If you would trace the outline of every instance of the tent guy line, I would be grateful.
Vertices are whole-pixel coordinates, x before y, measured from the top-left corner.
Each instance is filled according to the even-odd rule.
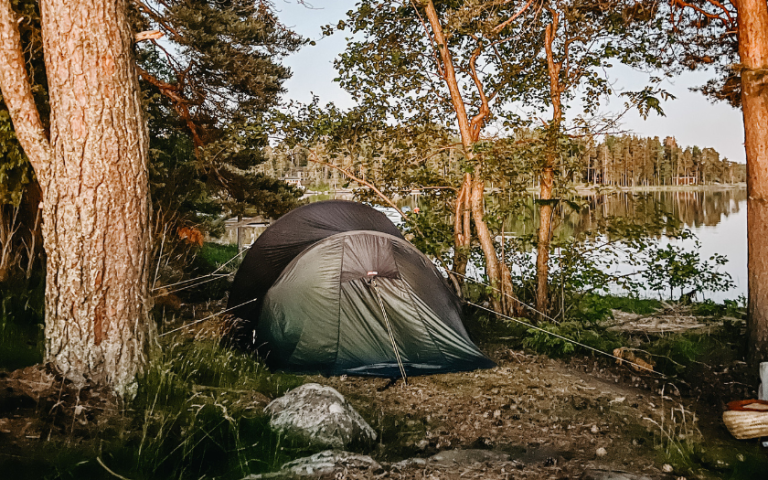
[[[376,281],[376,277],[375,276],[371,278],[370,282],[379,306],[383,315],[390,339],[398,364],[400,372],[406,386],[408,385],[407,377],[405,371],[401,357],[397,346],[392,328],[385,308],[380,295]]]
[[[161,337],[168,335],[177,331],[185,329],[215,317],[252,302],[256,302],[257,298],[255,298],[244,302],[240,304],[226,309],[203,318],[181,326],[167,332],[165,332],[159,335]]]
[[[464,300],[466,304],[467,304],[494,314],[505,319],[512,321],[563,340],[573,344],[617,360],[621,362],[625,362],[640,369],[659,375],[664,378],[668,378],[663,373],[655,371],[644,366],[603,351],[564,336],[546,330],[529,323],[520,320],[500,313],[496,311],[478,304]]]
[[[198,277],[190,279],[184,280],[174,283],[152,288],[152,291],[156,291],[162,289],[172,287],[179,285],[204,279],[209,277],[214,276],[225,267],[247,252],[249,249],[244,249],[234,256],[211,273]],[[228,274],[220,274],[219,277],[231,276],[235,272],[232,272]]]
[[[160,297],[168,295],[191,288],[192,288],[214,281],[233,276],[235,272],[232,272],[227,274],[211,274],[199,278],[198,280],[209,276],[214,275],[214,278],[210,278],[172,290],[171,291],[161,292],[156,296]]]
[[[504,293],[499,289],[488,284],[467,276],[456,272],[451,272],[454,274],[472,282],[481,285],[491,288],[497,292],[527,308],[545,318],[555,323],[556,324],[560,324],[560,322],[554,318],[538,310],[534,307],[530,305],[523,302],[514,296],[507,293]]]

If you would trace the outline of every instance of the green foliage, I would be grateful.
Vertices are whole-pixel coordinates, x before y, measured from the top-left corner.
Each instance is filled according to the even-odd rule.
[[[536,329],[527,330],[528,336],[523,341],[523,345],[539,353],[545,354],[553,358],[559,358],[577,353],[589,354],[593,351],[556,336],[557,335],[604,352],[609,352],[622,345],[619,339],[613,334],[594,325],[586,326],[580,321],[568,321],[557,324],[546,324],[539,326],[546,332]]]
[[[198,253],[197,258],[206,263],[208,267],[199,273],[209,273],[225,264],[238,255],[238,249],[237,245],[224,245],[210,242],[206,242]],[[240,262],[236,261],[229,264],[223,271],[225,273],[236,272]]]
[[[729,317],[737,319],[746,319],[746,297],[742,295],[735,300],[725,300],[722,304],[718,304],[708,299],[693,305],[693,311],[696,315],[707,316],[712,316],[716,318],[723,317]]]
[[[136,398],[126,406],[122,413],[112,412],[113,417],[102,415],[94,438],[64,440],[55,438],[27,456],[3,462],[4,472],[12,478],[82,478],[105,479],[114,478],[100,463],[119,474],[136,480],[162,478],[185,479],[213,478],[238,480],[250,474],[272,471],[287,461],[313,453],[311,449],[288,441],[275,433],[268,426],[268,419],[262,412],[264,398],[273,398],[304,383],[303,378],[291,375],[270,373],[265,366],[252,358],[223,348],[213,341],[191,342],[180,337],[163,340],[162,351],[139,379],[139,389]]]
[[[675,289],[682,295],[686,295],[686,291],[696,292],[711,291],[727,291],[735,286],[728,272],[719,272],[716,268],[727,263],[727,257],[715,253],[708,261],[701,261],[699,252],[700,244],[697,239],[694,249],[688,250],[683,247],[669,243],[664,247],[655,247],[650,249],[647,267],[642,275],[648,289],[658,292],[668,291],[670,301],[674,298]],[[690,232],[687,236],[694,236]]]
[[[266,160],[263,152],[269,131],[264,127],[263,114],[278,103],[283,82],[290,77],[290,70],[279,61],[306,41],[280,23],[269,3],[240,0],[227,2],[179,0],[154,4],[137,4],[133,13],[135,30],[160,29],[174,49],[167,49],[158,43],[143,43],[138,46],[140,72],[150,118],[151,145],[154,159],[153,198],[157,198],[166,217],[178,224],[211,226],[200,216],[224,213],[230,216],[265,214],[276,217],[293,208],[301,192],[285,183],[256,172],[254,168]]]
[[[652,299],[645,299],[628,296],[622,296],[608,295],[604,296],[594,295],[587,295],[584,299],[589,299],[602,305],[609,310],[614,309],[630,313],[645,315],[653,314],[662,308],[662,304],[658,300]]]

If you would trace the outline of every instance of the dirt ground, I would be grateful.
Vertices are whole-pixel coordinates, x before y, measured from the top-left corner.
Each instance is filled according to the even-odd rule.
[[[531,479],[613,478],[601,476],[607,472],[624,472],[653,479],[721,478],[717,472],[731,469],[734,455],[704,454],[707,468],[690,467],[669,458],[684,457],[690,446],[704,444],[713,451],[740,445],[755,447],[755,442],[739,443],[731,439],[719,419],[723,403],[712,387],[669,381],[658,375],[633,372],[629,367],[587,357],[561,361],[517,351],[498,345],[484,348],[499,365],[490,370],[410,378],[407,384],[372,378],[307,376],[306,380],[332,386],[341,392],[379,433],[379,445],[369,454],[388,467],[375,471],[340,468],[331,478],[454,479],[464,478]],[[5,455],[21,454],[65,430],[108,428],[118,429],[119,404],[97,392],[76,392],[38,366],[0,375],[0,447]],[[411,458],[425,458],[458,449],[491,451],[505,455],[501,458],[482,459],[459,457],[440,462],[398,462]],[[731,380],[729,397],[753,393],[749,386]],[[707,372],[710,377],[733,374],[733,366],[718,366],[726,372]]]
[[[662,423],[670,420],[671,410],[675,408],[678,421],[685,415],[692,422],[693,413],[674,396],[651,394],[647,390],[628,385],[609,372],[584,373],[580,368],[558,361],[503,349],[495,352],[499,366],[491,370],[411,378],[406,386],[401,380],[390,386],[387,380],[344,377],[312,379],[336,388],[380,430],[381,443],[374,457],[383,461],[396,461],[412,453],[424,458],[440,451],[456,449],[488,449],[510,454],[510,461],[500,463],[490,462],[391,469],[376,478],[553,478],[581,478],[588,471],[616,471],[647,475],[652,478],[678,478],[665,474],[657,446],[662,444]],[[662,380],[652,379],[653,385],[663,389]]]

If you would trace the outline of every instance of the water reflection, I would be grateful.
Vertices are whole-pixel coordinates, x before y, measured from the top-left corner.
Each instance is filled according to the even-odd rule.
[[[716,226],[726,217],[732,214],[738,214],[741,208],[740,203],[746,201],[746,189],[732,189],[715,191],[666,191],[642,193],[623,192],[610,194],[582,196],[588,206],[582,218],[587,217],[593,221],[601,218],[620,217],[640,221],[645,220],[661,211],[679,219],[685,227],[693,229],[704,226]]]

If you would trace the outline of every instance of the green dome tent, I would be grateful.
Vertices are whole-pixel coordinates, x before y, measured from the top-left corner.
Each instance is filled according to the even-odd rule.
[[[228,305],[242,321],[237,333],[240,342],[249,341],[272,367],[303,373],[348,374],[394,377],[488,368],[495,365],[470,340],[462,322],[461,304],[430,260],[404,239],[386,217],[370,207],[353,202],[329,201],[307,205],[289,213],[269,227],[255,243],[238,271]],[[245,302],[250,302],[257,307],[236,309]]]

